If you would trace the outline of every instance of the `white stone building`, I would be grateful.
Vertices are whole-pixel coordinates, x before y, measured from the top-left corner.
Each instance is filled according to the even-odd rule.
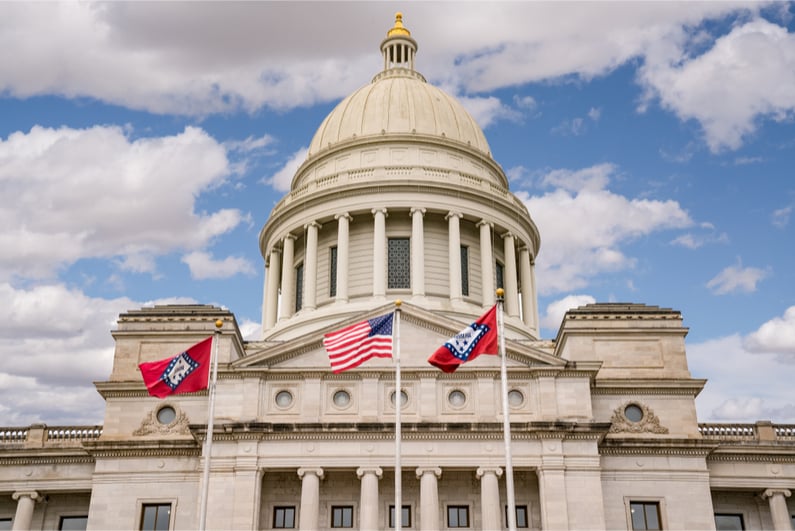
[[[204,392],[158,400],[147,395],[137,364],[170,356],[214,333],[216,319],[222,320],[207,524],[208,529],[338,528],[388,529],[395,499],[395,405],[401,401],[402,516],[404,529],[507,529],[500,357],[483,356],[445,375],[425,361],[439,345],[494,304],[496,287],[504,287],[510,421],[517,527],[547,529],[790,529],[795,508],[790,495],[795,486],[795,426],[756,424],[698,424],[694,400],[705,383],[688,372],[682,318],[678,311],[639,304],[595,304],[568,311],[554,340],[540,339],[533,261],[540,249],[540,234],[525,207],[514,195],[479,126],[455,99],[427,83],[414,67],[417,45],[399,17],[381,45],[384,69],[368,84],[344,99],[320,125],[288,194],[275,206],[258,242],[267,267],[263,301],[262,340],[244,342],[232,313],[210,306],[168,306],[132,310],[119,317],[113,373],[95,385],[107,403],[103,426],[0,428],[0,529],[194,529],[198,527],[208,395]],[[398,400],[392,359],[372,359],[356,369],[333,375],[321,341],[325,333],[393,310],[401,298],[400,348],[402,383]]]

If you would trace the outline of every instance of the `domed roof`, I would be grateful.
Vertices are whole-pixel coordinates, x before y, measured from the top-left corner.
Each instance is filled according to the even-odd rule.
[[[379,135],[404,134],[439,137],[466,145],[488,155],[490,151],[485,135],[472,117],[455,98],[426,82],[422,75],[414,70],[414,57],[417,48],[416,43],[402,23],[402,15],[398,12],[394,28],[390,29],[380,47],[384,56],[384,70],[377,75],[371,83],[359,89],[339,103],[320,125],[309,146],[309,157],[341,142],[363,137]]]

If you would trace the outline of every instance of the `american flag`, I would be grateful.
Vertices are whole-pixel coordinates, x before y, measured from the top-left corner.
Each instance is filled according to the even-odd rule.
[[[328,354],[333,372],[338,373],[357,366],[372,357],[392,358],[393,324],[394,311],[388,314],[373,318],[325,335],[323,341],[324,346]]]

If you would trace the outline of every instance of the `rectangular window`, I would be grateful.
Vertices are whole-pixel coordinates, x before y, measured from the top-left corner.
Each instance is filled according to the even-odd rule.
[[[273,512],[273,528],[295,528],[295,506],[275,506]]]
[[[529,528],[528,517],[528,513],[527,506],[523,505],[515,505],[515,512],[516,518],[515,522],[517,528]],[[506,527],[508,527],[508,505],[505,506],[505,511]]]
[[[329,294],[330,297],[335,297],[337,293],[337,246],[330,247],[329,264],[329,283],[330,287]]]
[[[408,289],[411,287],[410,282],[410,238],[388,238],[388,289]]]
[[[715,514],[715,523],[717,531],[725,530],[726,531],[741,531],[745,529],[742,514]]]
[[[88,515],[83,515],[81,516],[64,516],[60,517],[59,526],[58,530],[65,531],[85,531],[87,528]]]
[[[661,530],[661,525],[658,502],[636,502],[630,501],[630,510],[633,530]]]
[[[0,518],[0,531],[11,531],[12,529],[12,518]]]
[[[469,279],[468,256],[468,247],[462,245],[460,248],[461,274],[461,292],[463,296],[469,296]]]
[[[332,506],[332,511],[331,528],[353,528],[353,506]]]
[[[401,524],[401,528],[407,528],[411,527],[411,507],[407,505],[402,505]],[[389,528],[395,528],[395,506],[390,504],[389,509]]]
[[[496,262],[495,267],[496,284],[496,288],[504,288],[504,266],[500,262]]]
[[[304,267],[302,262],[295,269],[296,292],[295,307],[295,312],[299,311],[302,307],[303,295],[303,280]]]
[[[447,528],[469,528],[469,510],[468,506],[447,506]]]
[[[170,524],[171,508],[171,504],[145,504],[142,506],[141,531],[168,531]]]

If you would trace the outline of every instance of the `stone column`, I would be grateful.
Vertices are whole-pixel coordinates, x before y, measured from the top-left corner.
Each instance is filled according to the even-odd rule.
[[[568,511],[565,483],[565,473],[562,462],[563,458],[559,457],[560,464],[553,466],[548,466],[538,469],[537,473],[538,477],[542,528],[552,530],[569,528]]]
[[[508,232],[502,235],[504,247],[504,258],[505,262],[504,273],[505,307],[506,313],[510,316],[518,317],[519,313],[518,298],[518,287],[515,250],[515,239],[512,233]]]
[[[12,494],[12,499],[17,501],[17,505],[15,515],[13,521],[12,530],[26,531],[31,529],[32,518],[36,501],[42,499],[37,491],[19,491]]]
[[[419,529],[422,531],[435,531],[440,528],[440,524],[438,488],[438,479],[442,473],[441,467],[417,467],[416,474],[420,481],[420,518]],[[396,518],[400,513],[400,509],[396,509]]]
[[[536,331],[536,335],[538,335],[539,325],[539,320],[537,299],[537,291],[535,275],[535,257],[533,257],[531,261],[531,284],[532,292],[533,310],[532,315],[533,323],[532,328]]]
[[[266,295],[264,304],[265,308],[264,323],[263,330],[268,330],[274,327],[276,323],[278,314],[278,305],[279,283],[281,260],[279,249],[274,248],[271,252],[267,266],[266,281]]]
[[[525,325],[534,329],[536,328],[533,322],[533,309],[535,305],[532,286],[533,284],[528,246],[522,246],[519,250],[519,259],[522,301],[522,319]]]
[[[463,297],[462,292],[462,274],[460,234],[460,219],[463,217],[461,213],[450,211],[445,218],[448,220],[448,237],[449,247],[448,251],[449,257],[449,294],[451,301],[461,301]]]
[[[346,211],[345,213],[334,215],[338,222],[337,260],[336,283],[336,301],[343,302],[348,302],[348,296],[349,258],[349,224],[352,218]]]
[[[304,282],[303,309],[312,310],[316,309],[317,283],[317,263],[318,241],[318,231],[321,226],[318,222],[311,222],[304,227],[307,231],[306,244],[306,252],[304,266]]]
[[[361,467],[356,472],[361,481],[360,490],[359,528],[363,530],[372,529],[379,529],[379,495],[378,482],[382,476],[382,469],[379,467]]]
[[[423,216],[427,209],[421,208],[412,208],[410,212],[412,217],[411,256],[411,276],[412,294],[415,296],[425,296],[424,260],[424,237]]]
[[[371,211],[374,216],[373,260],[373,296],[378,297],[385,298],[386,292],[387,262],[387,242],[385,222],[387,215],[387,210],[384,208],[376,208]]]
[[[480,229],[480,243],[482,287],[482,306],[485,308],[493,305],[496,299],[495,292],[494,263],[491,239],[491,232],[492,224],[482,219],[477,225]]]
[[[786,500],[791,494],[791,490],[780,488],[766,489],[762,494],[762,498],[768,500],[774,530],[778,531],[783,530],[792,531],[791,518],[787,506]]]
[[[301,501],[299,519],[299,529],[309,531],[318,529],[319,517],[319,483],[323,476],[323,468],[299,468],[297,471],[298,475],[302,480]]]
[[[481,482],[481,502],[482,520],[481,525],[483,529],[503,529],[502,520],[502,515],[499,492],[498,478],[501,477],[503,470],[499,467],[479,467],[476,473]]]
[[[288,233],[283,240],[282,264],[281,269],[281,292],[280,317],[285,318],[292,316],[295,309],[295,290],[296,284],[294,262],[294,247],[295,237]]]

